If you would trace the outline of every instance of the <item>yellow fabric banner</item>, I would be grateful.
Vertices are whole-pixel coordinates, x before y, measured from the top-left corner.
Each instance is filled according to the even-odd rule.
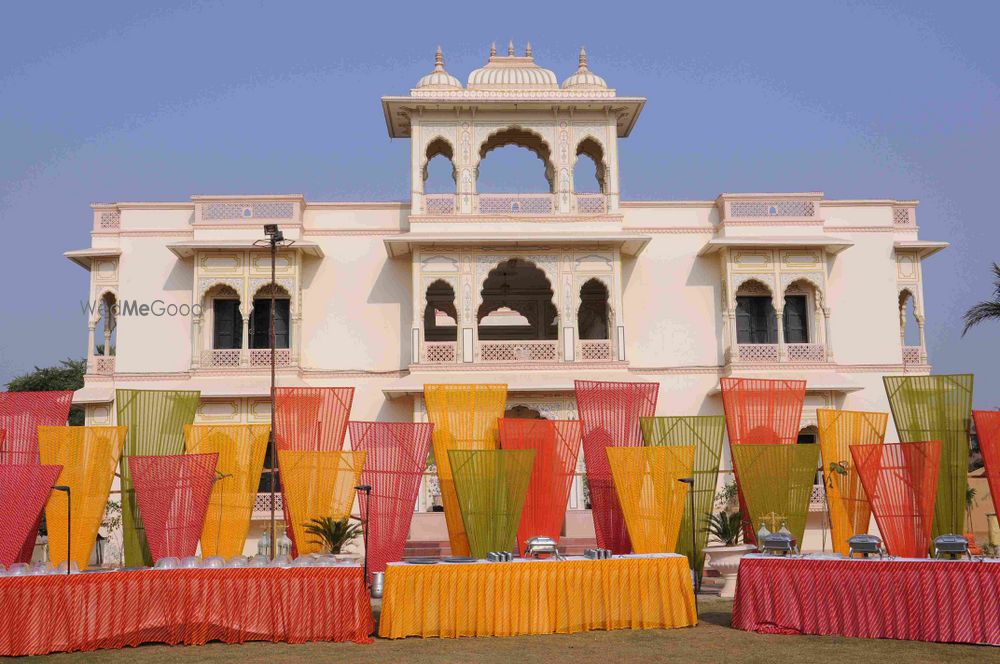
[[[50,497],[46,507],[46,519],[50,559],[53,564],[58,565],[66,560],[67,544],[67,520],[72,513],[72,529],[69,555],[82,571],[86,569],[106,510],[110,491],[127,432],[127,427],[79,426],[38,426],[39,452],[42,465],[57,464],[64,467],[56,483],[70,487],[71,508],[67,510],[67,496],[63,493]]]
[[[259,485],[269,433],[269,425],[186,425],[184,429],[187,454],[218,453],[217,478],[214,484],[200,540],[202,557],[219,555],[228,558],[242,554]]]
[[[697,624],[689,560],[682,556],[650,556],[602,560],[542,561],[484,564],[388,565],[385,575],[385,586],[379,632],[382,638],[426,637],[505,636],[560,633],[565,634],[595,630],[679,628]]]
[[[434,424],[432,439],[435,463],[438,475],[452,555],[467,556],[470,550],[448,456],[448,450],[490,450],[498,448],[498,420],[505,414],[507,385],[471,384],[425,384],[424,397],[429,420]]]
[[[692,476],[696,445],[678,446],[636,447],[607,448],[610,469],[635,553],[672,553],[676,549],[680,526],[683,518],[689,487],[679,479]]]
[[[278,450],[279,469],[284,503],[290,518],[298,555],[320,552],[321,546],[314,537],[306,532],[306,526],[311,520],[328,517],[338,520],[348,518],[350,514],[366,455],[366,451],[314,451]]]
[[[868,533],[871,511],[859,474],[854,467],[849,449],[851,445],[883,444],[889,413],[823,409],[817,409],[817,418],[822,466],[831,525],[833,551],[845,555],[849,553],[848,539],[855,534]]]

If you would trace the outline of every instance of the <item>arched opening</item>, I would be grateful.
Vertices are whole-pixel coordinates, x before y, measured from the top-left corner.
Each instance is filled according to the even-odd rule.
[[[581,302],[578,312],[579,339],[584,340],[609,340],[609,295],[607,287],[598,279],[590,279],[582,285],[580,292]]]
[[[506,410],[504,417],[514,419],[547,419],[537,410],[521,404],[518,404],[511,407]]]
[[[116,355],[117,300],[116,296],[110,292],[106,292],[101,297],[99,305],[99,318],[95,327],[101,334],[95,343],[95,347],[91,351],[94,355],[107,357]]]
[[[812,314],[815,310],[818,299],[818,294],[812,284],[803,280],[798,280],[789,285],[784,294],[783,323],[784,342],[788,344],[804,344],[816,342],[815,329],[817,322]]]
[[[207,327],[211,332],[211,348],[216,350],[235,349],[242,349],[243,319],[240,309],[240,296],[232,287],[220,284],[215,286],[205,293],[203,310],[212,317]]]
[[[454,152],[452,146],[445,140],[439,137],[430,142],[426,149],[422,172],[424,192],[430,194],[452,194],[456,192],[457,174],[454,164]]]
[[[553,193],[555,186],[555,174],[549,146],[539,134],[517,127],[510,127],[492,135],[481,145],[479,153],[480,161],[476,170],[477,182],[477,193]],[[545,183],[538,176],[538,164],[535,159],[540,160]],[[487,154],[496,151],[487,162]]]
[[[455,294],[451,285],[442,280],[436,280],[426,289],[426,306],[424,312],[424,337],[426,341],[436,342],[457,341],[457,314],[455,306]]]
[[[490,272],[483,284],[481,293],[482,303],[477,312],[478,332],[480,340],[489,341],[520,340],[550,340],[558,338],[557,310],[553,302],[553,290],[543,271],[530,262],[515,257],[501,263]]]
[[[603,148],[599,142],[590,136],[579,143],[576,150],[577,160],[574,169],[574,192],[579,193],[607,193],[606,172]],[[593,179],[584,176],[584,171],[589,175],[589,166],[594,168]],[[581,161],[580,156],[588,158]]]
[[[761,282],[754,280],[749,280],[740,285],[736,294],[736,321],[737,343],[742,344],[777,344],[777,320],[770,290]]]
[[[899,296],[900,337],[904,346],[915,347],[920,347],[919,329],[916,316],[915,298],[909,290],[902,290]]]
[[[275,349],[290,349],[291,334],[290,296],[287,290],[280,285],[270,284],[259,289],[253,296],[252,307],[249,323],[249,348],[254,349],[261,349],[270,348],[270,339],[271,297],[273,293],[275,305]]]

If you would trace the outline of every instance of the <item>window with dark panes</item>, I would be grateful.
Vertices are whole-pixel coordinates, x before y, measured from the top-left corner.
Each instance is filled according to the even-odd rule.
[[[242,317],[239,310],[239,300],[233,299],[213,299],[213,349],[238,349],[242,347]]]
[[[250,348],[270,348],[269,335],[271,298],[259,298],[254,300],[254,306],[250,323]],[[275,299],[275,348],[290,348],[290,307],[288,298]]]
[[[777,329],[775,313],[770,296],[737,296],[736,316],[737,336],[737,342],[741,344],[777,344]]]
[[[785,343],[809,343],[808,332],[807,303],[805,295],[787,295],[785,299],[783,322]]]

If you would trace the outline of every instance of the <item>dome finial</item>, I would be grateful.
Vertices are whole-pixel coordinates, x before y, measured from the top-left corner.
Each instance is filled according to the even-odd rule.
[[[515,52],[513,42],[514,41],[510,40],[508,46],[508,56],[514,56]]]
[[[532,57],[533,53],[532,48],[530,41],[528,41],[526,46],[525,55],[527,57]]]
[[[587,68],[587,58],[585,48],[581,46],[579,54],[579,66],[582,70]]]
[[[444,71],[444,67],[443,54],[440,44],[437,48],[435,56],[435,64],[434,71]]]
[[[497,51],[496,44],[494,41],[491,45],[490,52],[490,56],[491,58],[496,56]]]

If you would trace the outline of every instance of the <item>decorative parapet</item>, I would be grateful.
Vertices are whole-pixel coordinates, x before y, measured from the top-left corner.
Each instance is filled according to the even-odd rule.
[[[916,203],[912,204],[898,204],[893,206],[892,212],[893,228],[916,228],[916,221],[915,217],[916,211]]]
[[[284,225],[298,225],[302,223],[302,214],[305,203],[302,195],[277,195],[275,196],[192,196],[195,207],[194,224],[199,225],[240,225],[248,223],[258,224],[266,222],[280,223]]]
[[[723,194],[715,201],[720,213],[720,224],[800,223],[815,222],[822,223],[821,212],[822,193],[809,192],[798,194]]]
[[[121,212],[117,205],[113,204],[104,204],[99,203],[91,205],[94,214],[93,225],[93,232],[119,232],[121,224]]]

